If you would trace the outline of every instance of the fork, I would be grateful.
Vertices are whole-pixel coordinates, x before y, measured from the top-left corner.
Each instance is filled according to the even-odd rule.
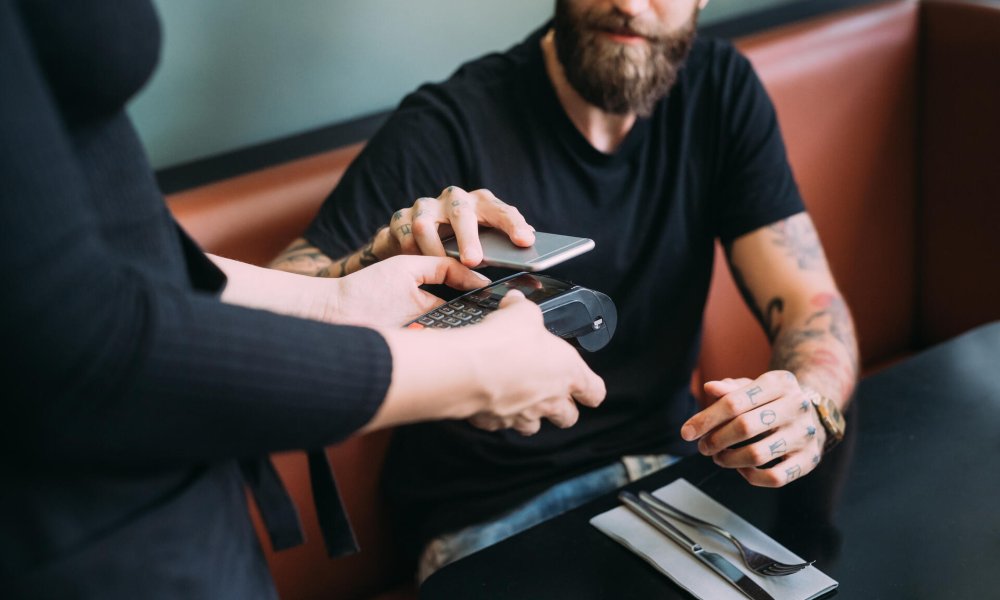
[[[785,576],[793,574],[813,564],[814,561],[792,564],[781,562],[767,555],[749,548],[731,533],[723,528],[691,515],[646,492],[640,492],[639,497],[650,506],[663,514],[681,521],[693,526],[709,530],[727,539],[736,547],[747,567],[758,574],[766,576]]]

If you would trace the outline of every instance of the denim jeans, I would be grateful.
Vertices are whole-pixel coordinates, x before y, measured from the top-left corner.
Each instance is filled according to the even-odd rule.
[[[560,483],[493,520],[469,526],[460,530],[442,535],[430,541],[422,553],[418,564],[417,579],[420,584],[435,571],[448,564],[576,507],[624,485],[672,464],[679,458],[671,455],[647,455],[643,456],[627,456],[613,463]]]

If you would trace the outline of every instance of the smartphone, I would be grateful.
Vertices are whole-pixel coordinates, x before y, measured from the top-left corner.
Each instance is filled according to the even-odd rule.
[[[595,247],[594,241],[588,238],[582,238],[542,232],[535,232],[535,242],[533,246],[525,248],[516,246],[502,230],[490,228],[480,229],[479,235],[484,257],[481,265],[506,268],[531,272],[541,271],[591,250]],[[443,241],[446,255],[459,259],[457,239],[453,237]]]

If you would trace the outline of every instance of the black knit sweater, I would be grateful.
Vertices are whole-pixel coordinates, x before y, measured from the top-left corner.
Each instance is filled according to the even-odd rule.
[[[317,447],[340,440],[370,419],[380,404],[390,381],[391,359],[384,339],[369,329],[330,326],[222,304],[217,297],[226,280],[173,223],[123,106],[147,79],[158,57],[159,25],[149,0],[0,0],[0,356],[3,436],[0,460],[6,480],[0,487],[0,581],[12,582],[16,591],[42,597],[267,597],[272,591],[246,513],[235,458],[261,456],[274,450]]]

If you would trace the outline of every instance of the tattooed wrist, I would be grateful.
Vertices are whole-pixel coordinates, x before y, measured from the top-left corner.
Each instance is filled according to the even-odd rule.
[[[295,242],[270,263],[270,268],[309,276],[327,277],[331,276],[329,270],[332,264],[331,259],[304,239],[300,239]]]
[[[808,378],[832,397],[846,398],[852,391],[859,369],[856,341],[852,322],[846,304],[837,293],[821,293],[813,296],[809,302],[814,311],[796,326],[787,328],[775,327],[772,342],[771,369],[786,369],[802,376],[808,374]],[[779,304],[773,318],[781,319],[782,310]],[[766,325],[771,326],[770,315]]]

